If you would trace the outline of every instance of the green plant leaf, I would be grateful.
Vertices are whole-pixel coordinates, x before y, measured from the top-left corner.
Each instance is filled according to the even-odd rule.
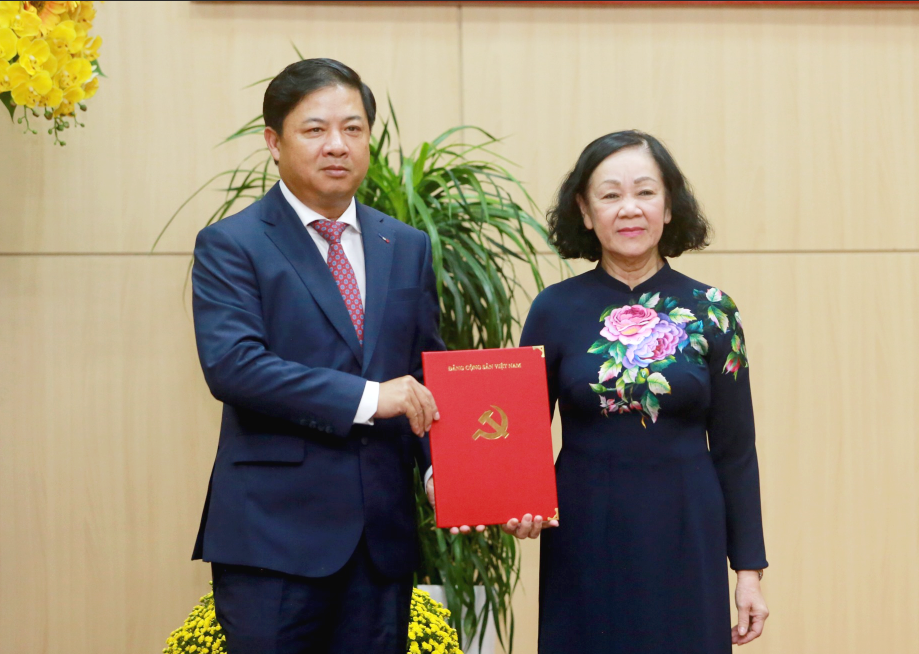
[[[11,91],[7,91],[0,94],[0,100],[9,112],[11,120],[12,122],[14,120],[14,116],[17,106],[13,101]]]
[[[708,353],[709,346],[706,338],[701,334],[694,333],[689,335],[691,347],[700,354],[704,356]]]
[[[656,395],[664,394],[668,394],[672,391],[670,385],[666,378],[659,372],[652,372],[647,379],[648,388],[650,392]]]
[[[660,405],[658,399],[649,391],[642,396],[641,403],[643,409],[651,418],[655,424],[659,414]]]
[[[692,312],[686,309],[679,308],[675,308],[668,314],[672,322],[679,324],[687,323],[696,320],[696,318]]]
[[[729,328],[729,322],[727,317],[721,310],[714,306],[708,308],[708,316],[712,323],[721,329],[722,332],[726,333]]]
[[[94,73],[103,78],[108,78],[102,70],[98,59],[91,62],[91,68]]]

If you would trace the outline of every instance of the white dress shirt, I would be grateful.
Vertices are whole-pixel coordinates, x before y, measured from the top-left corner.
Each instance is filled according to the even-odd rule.
[[[353,269],[363,306],[366,307],[366,268],[360,224],[357,219],[355,201],[353,197],[348,207],[336,221],[349,225],[342,233],[341,238],[342,248]],[[302,203],[280,180],[280,187],[282,194],[297,214],[315,243],[324,261],[328,262],[329,243],[311,224],[317,220],[329,220]],[[379,382],[367,381],[353,423],[371,425],[379,404]]]

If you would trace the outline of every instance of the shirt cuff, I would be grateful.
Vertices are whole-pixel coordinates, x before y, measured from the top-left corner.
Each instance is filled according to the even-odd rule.
[[[380,382],[367,381],[356,413],[353,420],[353,424],[370,425],[374,424],[373,416],[378,410]]]
[[[429,466],[424,476],[423,487],[426,491],[428,482],[433,475],[433,467]]]

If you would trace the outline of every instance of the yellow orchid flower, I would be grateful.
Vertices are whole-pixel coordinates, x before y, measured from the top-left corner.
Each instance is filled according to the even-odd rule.
[[[28,80],[20,83],[12,88],[12,99],[17,105],[31,107],[35,107],[44,95],[45,95],[52,89],[53,85],[50,75],[45,71],[41,71]]]
[[[69,52],[66,45],[55,39],[53,39],[48,42],[51,54],[51,56],[58,60],[58,69],[66,63],[73,57]]]
[[[19,56],[18,62],[33,76],[51,55],[50,47],[44,39],[31,39],[28,37],[23,37],[18,40],[17,49]]]
[[[102,44],[102,37],[98,35],[87,41],[84,47],[83,56],[86,59],[92,62],[98,59],[98,52]]]
[[[73,17],[76,22],[84,25],[88,30],[91,26],[96,14],[96,11],[91,1],[79,2],[79,7],[73,11]]]
[[[0,4],[0,28],[9,28],[11,25],[14,19],[18,14],[20,9],[19,2],[7,1],[2,1]]]
[[[64,91],[61,101],[53,113],[54,116],[63,116],[75,114],[75,105],[79,102],[85,99],[85,92],[78,86],[72,86]]]
[[[84,59],[72,59],[64,64],[61,68],[56,77],[58,85],[64,89],[68,89],[73,86],[80,86],[86,82],[91,78],[93,73],[91,64]]]
[[[75,23],[71,20],[67,20],[60,23],[51,30],[50,37],[53,39],[61,41],[66,45],[68,45],[75,39],[76,35]]]
[[[58,86],[53,86],[51,90],[42,99],[39,105],[54,109],[60,105],[63,98],[63,92]]]
[[[5,86],[4,90],[9,90],[30,79],[31,77],[27,71],[17,61],[17,63],[9,65],[5,72],[5,74],[0,80],[0,86]]]
[[[60,67],[60,61],[55,57],[53,51],[46,61],[41,65],[41,69],[46,71],[53,77],[56,73]]]
[[[0,93],[12,90],[8,72],[11,65],[6,61],[0,58]]]
[[[12,57],[16,55],[17,43],[17,39],[15,33],[8,27],[0,27],[0,60],[8,62]]]
[[[88,82],[83,86],[83,88],[85,95],[85,99],[89,99],[95,95],[98,89],[99,83],[99,77],[95,76]]]
[[[10,21],[9,27],[21,37],[34,37],[40,34],[42,23],[41,19],[34,10],[30,11],[22,7]]]
[[[87,39],[87,28],[83,25],[78,23],[74,25],[75,31],[75,38],[67,44],[69,52],[75,54],[81,52]]]

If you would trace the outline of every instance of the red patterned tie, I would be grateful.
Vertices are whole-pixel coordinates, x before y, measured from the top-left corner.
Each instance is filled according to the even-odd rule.
[[[347,224],[329,220],[317,220],[309,224],[330,244],[327,262],[330,270],[338,286],[347,308],[358,337],[359,342],[363,344],[364,318],[364,311],[358,286],[353,269],[345,254],[341,244],[341,234],[347,228]]]

